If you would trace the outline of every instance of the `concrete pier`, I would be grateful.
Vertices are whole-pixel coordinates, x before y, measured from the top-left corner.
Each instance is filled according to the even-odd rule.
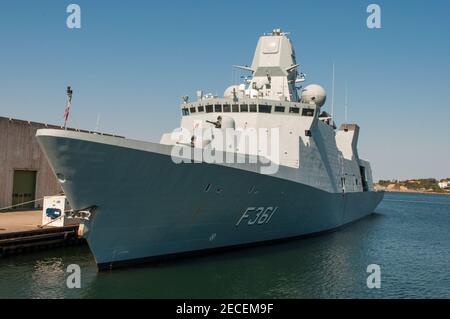
[[[63,227],[55,227],[47,226],[40,228],[42,220],[42,211],[24,211],[20,212],[0,213],[0,257],[2,257],[40,250],[50,249],[56,247],[71,245],[84,244],[84,240],[78,236],[78,226],[77,222],[72,225]]]
[[[38,226],[41,225],[42,217],[42,211],[25,211],[4,213],[0,213],[0,234],[15,232],[34,230],[38,229]]]

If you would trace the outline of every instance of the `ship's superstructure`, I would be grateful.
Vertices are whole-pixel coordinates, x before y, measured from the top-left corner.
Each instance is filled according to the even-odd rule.
[[[181,126],[176,131],[164,134],[159,144],[59,130],[38,130],[37,137],[76,214],[82,215],[84,220],[82,229],[100,269],[173,255],[200,252],[303,236],[335,229],[372,213],[384,195],[373,190],[370,163],[359,158],[357,147],[359,128],[357,124],[342,124],[338,130],[331,116],[322,110],[326,97],[324,89],[317,85],[301,86],[305,79],[296,60],[295,52],[287,34],[278,29],[259,39],[252,65],[237,67],[250,74],[242,84],[229,86],[221,98],[198,91],[196,102],[183,97]]]
[[[285,179],[304,183],[328,192],[357,192],[373,190],[371,171],[369,163],[360,159],[357,150],[359,127],[355,124],[344,124],[337,131],[333,119],[327,112],[321,111],[326,99],[325,91],[317,84],[298,89],[298,83],[304,82],[305,78],[298,70],[300,66],[296,62],[295,52],[287,34],[278,29],[269,34],[262,36],[259,40],[251,67],[238,67],[252,73],[252,77],[239,85],[233,85],[226,89],[223,99],[210,94],[206,95],[199,91],[197,101],[191,103],[187,97],[181,107],[182,112],[181,129],[185,130],[186,134],[180,134],[180,139],[174,140],[174,133],[164,134],[160,143],[172,145],[178,144],[187,145],[194,141],[193,146],[200,148],[211,148],[228,152],[264,156],[281,167],[293,169],[281,169],[276,175]],[[249,138],[245,131],[267,129],[267,149],[272,151],[261,155],[261,149],[247,145],[242,149],[238,149],[242,144],[239,139]],[[215,142],[213,137],[216,129],[221,129],[225,137],[231,134],[235,137],[234,143]],[[274,139],[269,135],[274,127],[278,136]],[[275,148],[269,144],[273,141],[277,144]],[[256,140],[254,145],[259,145],[262,141]],[[200,133],[200,138],[194,133]]]

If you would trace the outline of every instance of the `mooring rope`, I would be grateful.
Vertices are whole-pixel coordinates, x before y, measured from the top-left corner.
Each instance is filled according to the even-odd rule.
[[[43,225],[39,225],[36,227],[41,228],[43,228],[56,221],[64,217],[65,217],[66,217],[66,213],[72,212],[70,210],[68,211],[66,211],[58,217]]]
[[[7,213],[3,211],[5,210],[9,210],[15,207],[17,207],[32,203],[40,201],[44,199],[46,197],[44,197],[30,201],[25,202],[13,205],[6,207],[0,208],[0,213]],[[62,193],[61,193],[57,195],[52,195],[55,196],[60,196],[64,194]]]

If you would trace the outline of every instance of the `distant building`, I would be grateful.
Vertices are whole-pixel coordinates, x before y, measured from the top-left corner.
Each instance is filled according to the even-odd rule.
[[[450,189],[450,181],[442,181],[444,182],[439,182],[438,184],[441,189]]]
[[[56,128],[60,129],[63,127],[15,119],[0,117],[0,209],[27,202],[32,202],[14,208],[17,209],[25,209],[40,208],[42,205],[42,201],[33,202],[45,196],[60,194],[62,190],[55,176],[39,146],[35,137],[36,131],[42,128]],[[89,131],[77,130],[78,131],[88,132]]]

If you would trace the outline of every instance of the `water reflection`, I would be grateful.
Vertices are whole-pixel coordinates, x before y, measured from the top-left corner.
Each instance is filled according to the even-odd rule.
[[[104,273],[98,273],[92,255],[87,247],[73,247],[49,252],[4,259],[0,259],[0,298],[7,298],[160,298],[333,298],[450,297],[450,233],[447,228],[450,223],[450,197],[400,194],[388,194],[378,209],[378,213],[337,232],[319,237],[201,257],[185,259]],[[369,290],[366,285],[367,266],[374,263],[382,267],[382,290]],[[66,285],[67,276],[66,269],[69,264],[79,264],[82,272],[82,289],[68,289]]]
[[[65,283],[65,265],[61,257],[55,257],[36,261],[35,265],[34,265],[30,280],[30,293],[33,298],[62,298],[64,295],[59,295],[54,293],[61,289],[62,283]]]

